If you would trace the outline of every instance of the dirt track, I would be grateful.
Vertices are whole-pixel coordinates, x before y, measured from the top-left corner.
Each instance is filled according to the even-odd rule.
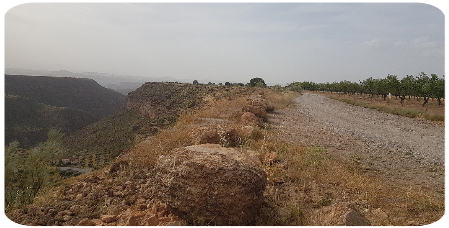
[[[358,164],[368,173],[395,181],[404,181],[408,183],[430,187],[437,191],[444,191],[444,126],[429,122],[385,113],[356,106],[333,100],[319,95],[306,93],[294,100],[295,105],[287,109],[279,110],[271,116],[270,120],[273,124],[273,128],[277,129],[281,139],[302,145],[326,148],[331,156]]]

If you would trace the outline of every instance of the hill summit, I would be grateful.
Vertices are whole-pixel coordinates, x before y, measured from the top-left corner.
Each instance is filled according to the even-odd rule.
[[[72,109],[76,109],[84,111],[93,116],[98,120],[114,113],[120,108],[125,106],[126,102],[126,97],[119,93],[101,86],[95,81],[91,79],[83,78],[53,77],[43,76],[5,75],[5,94],[14,95],[24,97],[39,103],[59,107],[67,107]]]
[[[46,140],[47,136],[47,132],[51,129],[58,129],[63,133],[70,134],[82,128],[116,112],[126,105],[126,97],[119,93],[105,88],[101,86],[93,80],[82,78],[70,78],[39,76],[5,75],[5,131],[6,144],[16,140],[24,147],[28,148]]]

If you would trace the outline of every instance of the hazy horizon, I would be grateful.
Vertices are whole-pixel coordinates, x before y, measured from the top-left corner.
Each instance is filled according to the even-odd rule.
[[[28,3],[11,8],[5,15],[5,67],[52,71],[65,70],[73,72],[94,72],[145,77],[206,80],[241,82],[245,83],[255,77],[261,77],[269,84],[285,84],[297,81],[329,82],[346,80],[357,81],[371,77],[382,78],[391,73],[401,78],[407,75],[416,75],[420,72],[444,76],[444,15],[438,8],[422,3],[275,3],[177,3],[163,4],[155,3],[121,4],[91,3]]]

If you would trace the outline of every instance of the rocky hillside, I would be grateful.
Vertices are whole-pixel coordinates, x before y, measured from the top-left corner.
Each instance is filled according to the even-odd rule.
[[[261,208],[264,204],[264,191],[267,180],[266,172],[261,168],[260,156],[255,151],[247,150],[242,154],[239,149],[232,148],[261,138],[256,128],[263,123],[263,119],[243,109],[250,109],[266,115],[273,107],[260,99],[256,102],[246,99],[254,90],[246,88],[230,88],[214,86],[198,86],[173,84],[147,83],[129,97],[128,111],[138,111],[138,117],[147,116],[156,121],[162,119],[166,122],[175,119],[168,128],[162,128],[153,136],[147,138],[119,156],[115,161],[106,168],[68,180],[62,185],[39,195],[30,206],[8,213],[9,218],[21,224],[34,225],[181,225],[185,224],[196,225],[247,225],[256,224]],[[176,89],[177,93],[164,93],[152,88],[162,88],[168,91]],[[175,182],[170,180],[180,175],[186,175],[191,179],[177,178]],[[196,209],[195,214],[188,213],[192,209],[192,205]],[[152,107],[158,111],[152,111],[147,107]],[[172,197],[174,192],[180,197]],[[129,125],[135,129],[140,127]],[[203,209],[204,202],[208,205]],[[209,183],[214,187],[208,188]]]
[[[58,107],[42,104],[23,97],[12,95],[5,95],[5,140],[6,144],[13,141],[18,141],[22,147],[27,148],[35,145],[40,142],[47,140],[47,132],[51,129],[55,128],[60,130],[65,133],[70,134],[83,127],[96,121],[95,118],[91,115],[81,110],[67,108],[65,107]]]
[[[46,140],[47,133],[50,129],[55,128],[68,135],[82,128],[116,112],[122,107],[126,106],[126,97],[119,93],[105,88],[97,84],[93,79],[34,76],[5,75],[5,138],[7,143],[14,141],[18,141],[22,147],[28,148]]]
[[[80,78],[55,77],[37,76],[9,75],[5,75],[5,93],[9,95],[14,95],[24,97],[36,102],[57,107],[66,107],[84,111],[94,117],[98,120],[114,113],[126,104],[126,97],[120,93],[104,88],[92,79]]]
[[[160,130],[173,125],[181,114],[186,112],[195,110],[206,104],[213,97],[225,97],[243,91],[243,89],[235,88],[228,88],[215,86],[167,83],[152,82],[143,84],[142,86],[128,95],[126,108],[122,109],[115,114],[107,117],[84,128],[67,137],[64,142],[64,146],[67,150],[68,155],[73,156],[92,157],[104,159],[103,164],[107,164],[120,154],[150,136],[157,134]],[[91,167],[92,168],[102,168],[101,166]]]

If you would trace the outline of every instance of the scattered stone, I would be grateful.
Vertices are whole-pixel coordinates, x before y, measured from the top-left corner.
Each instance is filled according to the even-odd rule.
[[[270,104],[269,103],[266,99],[260,98],[253,98],[255,99],[251,99],[251,105],[256,106],[262,107],[266,112],[270,112],[274,111],[274,106]]]
[[[96,223],[86,218],[82,219],[77,225],[78,226],[95,226],[96,224]]]
[[[331,206],[323,207],[322,211],[321,226],[370,226],[371,224],[369,220],[365,218],[363,214],[362,214],[356,209],[352,207],[345,203],[339,203]]]
[[[264,108],[260,106],[247,105],[242,108],[243,113],[244,112],[250,112],[254,114],[256,116],[263,119],[267,117],[267,113],[265,109]]]
[[[254,125],[258,125],[260,122],[259,118],[253,113],[251,112],[245,112],[241,115],[240,120],[240,122],[245,124],[246,125],[250,125],[250,126]]]
[[[273,165],[275,163],[281,161],[278,158],[277,153],[273,152],[266,154],[264,158],[264,163],[269,165]]]
[[[279,217],[283,218],[285,221],[285,219],[289,219],[291,216],[291,211],[287,208],[283,207],[278,209],[278,213]]]
[[[389,218],[387,217],[389,217],[387,213],[386,213],[380,208],[376,208],[378,209],[372,210],[372,213],[380,219],[385,220]]]
[[[197,145],[189,146],[185,147],[186,149],[199,152],[210,153],[217,153],[222,154],[226,156],[235,160],[250,164],[255,166],[259,166],[263,165],[256,151],[250,150],[243,150],[239,148],[227,148],[220,146],[222,145],[214,144],[200,144],[202,145]]]
[[[149,226],[157,226],[159,223],[159,221],[156,215],[154,215],[150,217],[147,220],[147,221],[146,225]]]
[[[117,220],[117,215],[101,215],[100,218],[101,221],[105,223],[109,223],[113,222]]]
[[[231,128],[224,128],[219,125],[210,125],[206,126],[202,126],[198,128],[191,133],[191,137],[192,137],[195,144],[219,144],[227,147],[230,146],[236,146],[240,145],[241,141],[239,134],[235,129]]]

